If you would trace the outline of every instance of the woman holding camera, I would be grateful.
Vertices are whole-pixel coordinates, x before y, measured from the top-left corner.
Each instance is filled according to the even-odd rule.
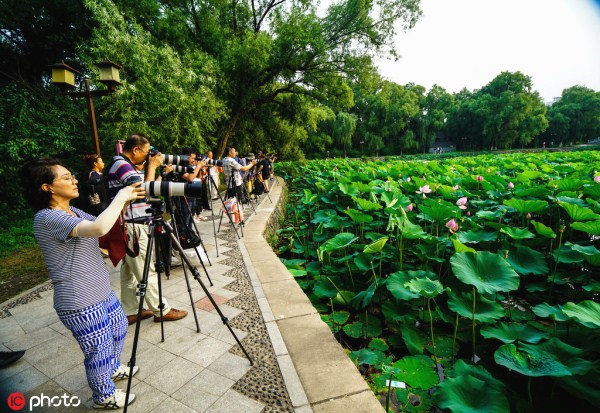
[[[127,319],[110,285],[109,274],[98,248],[98,238],[110,230],[125,206],[134,200],[145,197],[145,193],[139,183],[123,188],[103,213],[96,217],[70,206],[70,201],[79,196],[76,177],[55,159],[36,159],[25,164],[20,171],[24,197],[36,212],[34,219],[34,235],[41,249],[54,289],[54,307],[61,321],[73,334],[84,354],[84,363],[89,386],[92,390],[95,408],[112,409],[124,407],[125,394],[115,388],[114,381],[129,378],[129,368],[120,364],[120,355],[127,330]],[[129,403],[133,402],[136,396],[130,394]],[[135,366],[133,374],[139,369]]]

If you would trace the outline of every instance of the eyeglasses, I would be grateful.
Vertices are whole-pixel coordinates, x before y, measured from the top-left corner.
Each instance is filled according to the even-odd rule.
[[[148,154],[152,148],[151,147],[146,151],[143,150],[143,148],[137,147],[137,149],[138,149],[144,154]]]
[[[66,181],[77,182],[77,178],[75,174],[65,174],[60,177],[55,179],[55,180],[59,179],[63,181]]]

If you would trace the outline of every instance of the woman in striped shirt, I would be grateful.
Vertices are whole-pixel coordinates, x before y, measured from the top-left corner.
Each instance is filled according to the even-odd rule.
[[[142,198],[146,195],[139,183],[123,188],[106,210],[96,217],[70,206],[70,201],[78,197],[77,178],[55,159],[37,159],[26,163],[20,171],[24,197],[36,212],[34,219],[34,235],[42,251],[54,289],[54,307],[61,321],[72,333],[83,351],[85,369],[95,408],[102,409],[113,409],[124,407],[125,395],[115,388],[114,381],[129,377],[130,369],[120,364],[120,355],[127,330],[127,320],[119,302],[111,288],[108,270],[100,254],[97,238],[107,233],[116,221],[124,207],[134,200]],[[135,395],[130,395],[129,404],[135,399]],[[134,375],[139,367],[134,366]]]

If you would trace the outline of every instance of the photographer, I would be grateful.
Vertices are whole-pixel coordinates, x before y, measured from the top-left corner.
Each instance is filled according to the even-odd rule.
[[[128,240],[133,241],[128,243],[128,250],[125,256],[120,270],[121,280],[121,303],[130,325],[137,321],[138,299],[136,292],[136,286],[142,281],[148,241],[148,224],[151,219],[150,206],[143,198],[131,204],[125,211],[126,231]],[[107,174],[109,196],[113,198],[120,189],[133,183],[154,181],[156,176],[156,170],[163,162],[163,156],[159,151],[154,156],[150,155],[151,147],[147,138],[140,134],[129,135],[123,146],[123,153],[114,157]],[[158,277],[153,262],[149,269],[145,301],[149,308],[142,311],[141,318],[146,319],[154,315],[154,322],[160,322],[160,301],[158,291]],[[187,315],[187,311],[174,309],[163,299],[163,321],[173,321],[181,319]]]
[[[98,238],[109,231],[125,206],[134,200],[143,198],[145,194],[139,183],[124,187],[116,194],[112,202],[97,218],[69,205],[70,201],[78,197],[77,178],[55,159],[36,159],[25,164],[20,171],[24,197],[36,212],[33,225],[35,237],[42,251],[47,269],[54,288],[54,307],[61,321],[73,334],[84,354],[84,364],[89,387],[93,391],[94,408],[112,409],[124,407],[125,394],[115,388],[113,381],[129,378],[129,369],[120,364],[120,356],[127,330],[127,322],[123,310],[110,285],[109,273],[99,251]],[[135,395],[130,394],[129,403],[135,401]],[[139,369],[135,366],[133,374]]]
[[[227,197],[236,197],[240,205],[243,198],[243,192],[242,190],[243,180],[239,171],[248,171],[256,165],[256,160],[253,160],[245,166],[240,165],[234,158],[237,154],[236,148],[231,147],[226,149],[227,156],[222,161],[222,165],[224,177],[227,184]]]
[[[184,151],[184,154],[189,156],[189,166],[194,167],[193,172],[187,172],[181,175],[182,179],[190,183],[196,183],[200,185],[204,185],[203,179],[204,177],[204,168],[207,163],[203,160],[198,160],[198,154],[193,150],[189,149]],[[206,221],[207,219],[201,215],[202,205],[202,200],[194,198],[186,198],[183,202],[188,201],[189,211],[186,207],[181,211],[187,226],[192,228],[192,219],[196,220],[196,222],[201,221]]]

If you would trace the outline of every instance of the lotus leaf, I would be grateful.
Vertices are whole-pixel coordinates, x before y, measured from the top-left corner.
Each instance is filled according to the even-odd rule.
[[[424,205],[420,207],[422,214],[424,218],[430,221],[445,222],[450,219],[456,216],[457,207],[450,205],[440,205],[432,204],[428,206]]]
[[[513,239],[518,240],[526,239],[530,239],[535,237],[535,235],[526,228],[504,227],[500,229],[500,232],[505,234],[509,236]]]
[[[580,263],[584,261],[584,256],[579,252],[572,249],[565,245],[562,245],[560,249],[560,255],[558,249],[554,250],[552,254],[555,261],[568,264],[575,263]]]
[[[380,338],[373,338],[369,344],[369,348],[373,350],[384,351],[388,351],[389,347],[385,340]]]
[[[423,278],[414,278],[407,282],[405,285],[408,289],[426,298],[433,298],[442,293],[444,289],[441,283],[436,280],[432,280],[427,277]]]
[[[339,182],[338,186],[341,192],[345,194],[345,195],[354,196],[358,195],[359,193],[355,186],[350,182]]]
[[[362,337],[366,334],[367,337],[378,337],[382,333],[381,325],[378,319],[374,318],[369,320],[369,322],[366,326],[363,322],[359,321],[349,324],[344,325],[343,329],[345,333],[349,336],[353,338],[358,338]]]
[[[458,240],[456,239],[452,239],[452,242],[454,246],[455,251],[458,252],[468,252],[475,253],[478,252],[474,249],[463,244]]]
[[[322,261],[323,252],[327,252],[329,253],[333,251],[347,247],[358,239],[354,234],[345,232],[338,234],[321,245],[318,250],[319,260]]]
[[[363,253],[370,254],[378,253],[382,250],[389,238],[390,237],[384,236],[375,241],[368,245],[364,248]]]
[[[394,377],[406,383],[408,386],[424,390],[426,390],[434,386],[439,382],[439,378],[434,369],[435,365],[431,359],[424,356],[417,355],[415,356],[407,356],[393,363],[393,367],[399,369],[399,373],[395,374]]]
[[[574,347],[563,342],[557,338],[553,338],[537,345],[524,343],[520,344],[520,348],[526,352],[532,354],[538,351],[543,351],[553,355],[563,364],[569,369],[572,374],[577,375],[585,374],[591,370],[595,365],[595,363],[581,358],[586,352],[582,349]]]
[[[541,340],[549,337],[549,334],[534,328],[526,324],[510,323],[500,323],[494,326],[486,325],[481,328],[480,332],[483,337],[489,339],[494,338],[500,340],[505,343],[511,343],[519,340],[531,343],[537,343]]]
[[[357,351],[350,352],[350,358],[355,361],[359,365],[364,364],[373,366],[380,365],[385,361],[385,355],[382,351],[367,349],[364,348]]]
[[[537,316],[547,318],[558,321],[566,321],[570,318],[565,314],[563,313],[562,309],[559,305],[553,306],[546,303],[543,303],[536,306],[531,308],[531,309]]]
[[[401,300],[409,300],[420,297],[419,293],[411,290],[405,284],[411,279],[423,277],[436,276],[435,274],[427,271],[403,271],[401,272],[396,272],[389,275],[387,279],[386,287],[395,298]]]
[[[442,336],[435,336],[435,354],[438,360],[443,359],[449,359],[457,355],[460,348],[459,343],[454,343],[453,336],[444,335]],[[433,343],[429,340],[426,346],[426,350],[432,355],[434,354],[433,349]]]
[[[600,236],[600,220],[594,220],[596,221],[580,222],[575,222],[571,224],[571,228],[575,229],[576,230],[586,232],[591,234],[594,235]]]
[[[526,214],[527,213],[533,213],[540,212],[546,208],[548,204],[546,201],[534,200],[526,200],[515,198],[507,200],[503,200],[503,204],[510,207],[514,209],[518,212]]]
[[[476,298],[475,321],[482,323],[488,323],[496,321],[505,315],[505,311],[501,304],[493,300],[489,300],[480,295]],[[467,293],[455,294],[449,293],[448,307],[453,311],[463,317],[470,318],[472,317],[472,295]]]
[[[464,283],[475,286],[478,291],[482,293],[494,293],[502,291],[509,291],[516,290],[519,285],[519,276],[506,261],[499,255],[485,251],[481,251],[476,254],[470,253],[455,253],[450,259],[452,270],[455,276]]]
[[[463,231],[459,232],[458,236],[459,241],[463,243],[469,243],[488,242],[497,240],[497,233],[493,232],[468,230],[470,231]]]
[[[341,290],[341,292],[340,290],[334,299],[333,298],[333,303],[339,305],[349,305],[351,301],[355,296],[356,294],[352,291],[345,290]]]
[[[378,210],[384,208],[379,204],[362,198],[352,197],[352,198],[362,210],[369,211],[373,211]]]
[[[526,376],[538,377],[545,376],[550,376],[559,377],[572,375],[571,371],[553,355],[543,350],[538,350],[530,352],[519,351],[515,344],[504,344],[497,349],[494,354],[494,358],[497,363],[511,370],[513,370]]]
[[[324,276],[319,278],[315,283],[313,291],[316,296],[320,298],[333,298],[338,295],[338,291],[334,284],[333,280],[329,277]]]
[[[514,245],[509,251],[507,261],[510,263],[517,273],[522,274],[531,274],[544,275],[549,273],[549,267],[543,254],[528,247],[519,245]]]
[[[485,210],[483,211],[478,211],[476,212],[476,216],[483,219],[490,220],[494,221],[499,219],[503,213],[499,210],[493,211],[489,211]]]
[[[361,224],[369,223],[373,221],[373,217],[369,215],[355,209],[350,209],[343,211],[355,222]]]
[[[366,290],[363,290],[357,293],[355,297],[351,301],[351,305],[355,308],[359,308],[363,309],[367,307],[371,302],[379,284],[380,283],[384,283],[387,281],[385,280],[378,281],[376,280],[368,286]]]
[[[596,328],[600,327],[600,304],[590,300],[586,300],[576,304],[570,301],[562,307],[563,313],[589,328]]]
[[[489,383],[481,380],[471,375],[462,375],[444,380],[438,387],[436,394],[437,403],[439,407],[449,410],[454,413],[510,413],[510,406],[507,399],[501,390],[494,386],[489,386]]]
[[[422,354],[427,343],[428,339],[423,333],[407,325],[403,325],[401,329],[402,338],[406,346],[411,354]]]
[[[589,196],[593,198],[593,199],[600,200],[600,185],[596,184],[591,184],[593,185],[589,185],[584,188],[584,193]]]
[[[553,230],[542,223],[531,220],[531,223],[538,234],[547,238],[556,238],[556,234]]]
[[[568,196],[564,195],[567,193],[562,193],[556,195],[555,199],[560,203],[572,204],[576,205],[580,207],[588,207],[587,203],[583,200],[577,197],[578,195],[579,194],[575,193],[568,194],[572,196]]]
[[[307,271],[302,269],[298,269],[290,268],[288,270],[292,275],[294,277],[302,277],[307,275]]]
[[[552,193],[549,189],[542,186],[538,186],[531,188],[525,188],[514,191],[514,194],[519,197],[527,197],[544,198]]]
[[[562,179],[557,181],[555,184],[557,189],[561,191],[576,191],[580,189],[583,185],[583,181],[582,181],[578,179],[566,178],[567,179]]]
[[[371,268],[373,258],[372,256],[364,253],[360,253],[355,256],[353,260],[358,269],[364,272],[367,271],[371,271],[372,266]]]
[[[585,400],[597,408],[600,408],[600,393],[596,387],[589,383],[593,383],[593,379],[587,378],[583,378],[580,376],[567,376],[567,377],[556,378],[556,382],[574,396],[579,398]]]
[[[353,184],[358,191],[362,193],[368,193],[372,192],[373,188],[369,185],[361,182],[354,182]]]
[[[578,221],[583,221],[598,220],[600,219],[600,215],[596,214],[587,208],[583,207],[573,204],[561,202],[559,204],[569,215],[573,220]]]

